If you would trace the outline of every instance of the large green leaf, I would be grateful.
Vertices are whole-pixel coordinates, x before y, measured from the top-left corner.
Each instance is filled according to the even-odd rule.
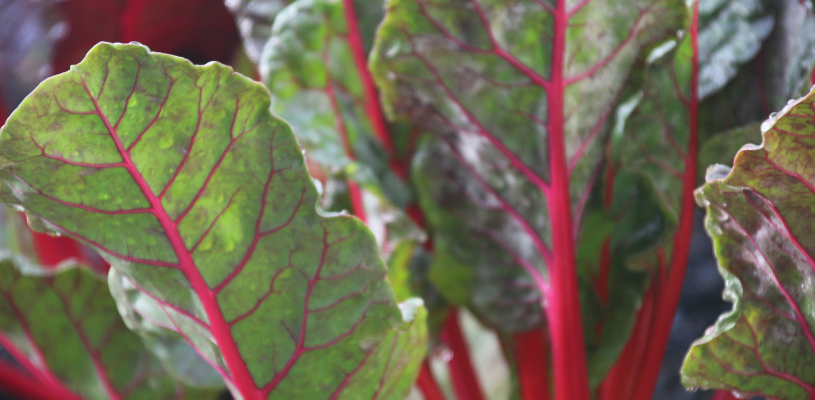
[[[697,201],[707,209],[706,227],[714,242],[720,270],[726,281],[725,298],[734,303],[733,311],[723,315],[691,349],[682,370],[684,382],[690,386],[728,389],[750,394],[763,394],[780,399],[802,399],[815,397],[815,336],[812,331],[815,326],[814,247],[812,223],[815,200],[815,167],[811,156],[815,140],[815,93],[789,105],[777,116],[765,122],[762,146],[747,147],[738,153],[732,171],[725,167],[711,169],[708,174],[708,183],[697,191]]]
[[[265,398],[316,398],[332,392],[337,397],[373,398],[382,386],[395,387],[414,377],[422,354],[407,342],[423,341],[423,317],[405,323],[385,277],[386,270],[369,231],[354,217],[322,217],[314,208],[317,192],[306,172],[300,148],[287,125],[269,113],[269,93],[261,86],[216,63],[198,67],[173,56],[150,53],[143,46],[99,44],[70,72],[46,80],[18,108],[0,132],[4,201],[23,208],[55,230],[79,239],[105,254],[118,272],[159,304],[172,324],[169,328],[185,338],[220,373],[235,394],[247,400]],[[401,374],[385,374],[391,364],[405,367]],[[403,395],[399,390],[389,393],[395,399]]]
[[[25,276],[19,272],[11,261],[0,261],[0,344],[14,356],[24,370],[45,386],[57,391],[63,386],[85,399],[93,400],[144,399],[183,399],[186,391],[166,374],[157,359],[145,348],[137,335],[129,330],[122,321],[104,280],[87,271],[73,268],[42,276]],[[218,398],[218,391],[196,392],[199,399]]]
[[[587,224],[590,213],[583,211],[596,191],[614,109],[630,73],[639,70],[638,54],[680,28],[686,9],[681,1],[546,1],[396,0],[388,2],[388,13],[378,35],[372,66],[391,116],[412,121],[436,136],[425,142],[414,164],[414,180],[433,235],[436,255],[431,275],[449,300],[469,306],[490,325],[512,333],[543,325],[542,292],[561,291],[548,299],[551,304],[562,300],[564,289],[551,278],[552,264],[585,251],[600,253],[603,241],[579,251],[557,242],[573,235],[591,234],[605,226]],[[586,319],[600,320],[594,313],[602,309],[584,302]],[[594,290],[585,274],[581,279],[584,294]],[[565,175],[567,182],[554,188],[554,176]],[[574,265],[560,265],[561,274],[573,273]],[[624,340],[627,329],[615,329],[616,335]],[[636,299],[628,311],[633,316]],[[602,376],[602,371],[592,371],[594,376]]]

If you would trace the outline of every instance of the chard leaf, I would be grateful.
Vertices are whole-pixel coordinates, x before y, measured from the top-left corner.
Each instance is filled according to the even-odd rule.
[[[719,90],[736,75],[739,66],[753,59],[759,51],[763,42],[771,33],[775,24],[773,0],[709,0],[700,2],[699,18],[700,30],[698,39],[700,68],[699,73],[699,98],[703,99]]]
[[[331,211],[351,210],[366,222],[380,244],[381,254],[389,266],[389,277],[399,301],[409,295],[422,294],[434,322],[443,319],[448,307],[439,297],[437,290],[426,281],[426,267],[433,258],[418,246],[426,237],[418,226],[422,223],[421,216],[413,215],[412,222],[406,214],[409,209],[417,210],[412,191],[406,182],[407,166],[411,161],[414,131],[409,125],[401,123],[386,123],[366,64],[376,27],[384,16],[384,5],[364,1],[298,0],[282,11],[277,18],[270,39],[264,49],[259,68],[264,82],[273,94],[273,112],[288,121],[292,126],[309,159],[310,172],[318,171],[325,176],[325,194],[321,205]],[[364,204],[354,204],[352,190],[361,189]]]
[[[182,336],[219,372],[234,393],[245,400],[267,398],[321,398],[325,396],[372,398],[388,394],[388,399],[403,396],[404,381],[413,382],[424,348],[424,319],[421,310],[413,320],[405,322],[385,277],[386,270],[369,231],[354,217],[321,217],[314,208],[318,195],[305,169],[302,153],[288,125],[270,114],[268,91],[217,62],[197,67],[177,57],[149,52],[141,45],[97,44],[83,61],[69,72],[46,80],[23,102],[0,132],[0,157],[4,158],[2,200],[24,208],[52,229],[81,240],[106,255],[117,272],[158,303],[177,334]]]
[[[280,14],[261,58],[260,71],[265,83],[273,94],[273,112],[289,122],[306,151],[309,158],[319,164],[328,176],[336,178],[344,175],[400,209],[404,209],[411,200],[412,195],[408,187],[390,166],[391,143],[408,130],[403,127],[386,125],[380,110],[374,87],[367,88],[365,79],[370,79],[365,65],[376,25],[382,20],[384,9],[375,3],[358,1],[354,9],[356,20],[349,20],[345,11],[346,2],[335,0],[298,0]]]
[[[723,315],[691,348],[682,370],[685,385],[733,390],[748,394],[761,394],[780,399],[799,399],[815,397],[815,352],[813,282],[815,264],[812,234],[812,207],[815,190],[811,155],[815,133],[815,94],[811,93],[806,97],[792,103],[777,116],[762,124],[763,145],[746,147],[737,154],[732,171],[723,166],[710,171],[706,185],[697,190],[697,202],[707,208],[706,227],[713,240],[720,270],[725,279],[725,298],[734,303],[733,311]]]
[[[71,398],[81,398],[89,400],[160,399],[183,399],[186,391],[165,373],[157,359],[145,349],[137,335],[126,328],[118,314],[115,303],[108,292],[105,281],[87,271],[73,268],[60,270],[52,275],[38,276],[27,276],[20,273],[11,261],[0,261],[0,343],[15,359],[24,371],[50,390],[65,396],[70,395],[60,391],[66,389],[73,393]],[[195,391],[199,399],[216,399],[220,393],[214,391]]]
[[[790,98],[802,97],[808,93],[810,87],[809,80],[815,60],[815,16],[807,12],[804,5],[796,1],[766,2],[776,21],[775,28],[770,36],[765,39],[760,51],[748,62],[739,66],[737,74],[720,90],[704,98],[700,107],[700,138],[704,140],[723,132],[761,122],[774,110],[781,109]],[[737,44],[751,35],[735,35],[729,40]],[[732,163],[732,153],[723,156],[718,162]],[[750,21],[742,21],[740,25],[746,25]],[[702,47],[700,53],[709,49]],[[711,60],[709,56],[701,58]]]
[[[468,305],[492,326],[508,331],[524,331],[543,324],[542,291],[549,287],[553,261],[573,257],[576,249],[556,243],[583,230],[584,208],[599,179],[613,108],[621,96],[626,78],[636,69],[640,51],[663,39],[682,25],[684,2],[646,0],[629,2],[593,1],[574,2],[524,1],[477,1],[390,0],[386,18],[379,32],[372,65],[390,115],[410,121],[434,134],[424,145],[414,165],[414,181],[434,235],[436,258],[458,262],[435,262],[430,277],[461,277],[437,283],[448,300]],[[555,174],[566,174],[566,186],[552,187]],[[574,231],[556,233],[565,226],[572,226]],[[559,199],[560,193],[568,193],[565,204]],[[563,265],[564,271],[574,266]]]

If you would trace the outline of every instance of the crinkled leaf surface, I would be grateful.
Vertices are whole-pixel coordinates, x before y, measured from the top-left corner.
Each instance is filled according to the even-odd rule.
[[[815,169],[811,155],[815,142],[815,95],[810,95],[784,109],[778,119],[765,122],[762,147],[753,146],[738,152],[732,171],[714,169],[708,175],[708,183],[697,191],[697,201],[707,209],[706,227],[713,240],[720,269],[726,281],[725,298],[734,303],[733,311],[722,316],[690,350],[682,370],[685,385],[730,389],[782,399],[802,399],[815,397],[815,336],[813,332],[815,321],[813,278],[815,274],[812,220],[812,210],[815,203]]]
[[[12,354],[24,369],[44,386],[62,385],[87,400],[150,399],[183,399],[186,391],[166,374],[157,359],[145,348],[137,335],[128,329],[122,321],[104,280],[87,271],[76,269],[64,269],[53,275],[39,276],[26,276],[20,273],[11,261],[0,262],[0,344]],[[200,399],[219,397],[217,392],[199,392]]]
[[[379,34],[372,65],[391,115],[409,119],[434,134],[436,138],[427,142],[414,166],[415,182],[434,235],[437,260],[458,260],[433,267],[447,269],[435,276],[461,276],[449,285],[437,282],[448,299],[469,305],[492,325],[515,332],[542,324],[539,289],[546,285],[547,265],[552,259],[550,219],[553,211],[547,194],[551,163],[550,134],[562,136],[565,143],[565,163],[557,167],[568,171],[574,225],[581,225],[583,208],[596,183],[608,132],[609,118],[641,50],[679,28],[684,12],[683,2],[650,0],[628,2],[594,1],[470,1],[399,0],[388,2],[388,14]],[[553,38],[565,35],[563,48],[555,48]],[[563,115],[563,120],[549,121],[549,115]],[[564,63],[553,69],[552,59]]]
[[[21,105],[0,132],[0,155],[5,159],[3,201],[21,206],[56,230],[86,242],[106,255],[118,272],[159,304],[171,323],[170,329],[185,337],[243,399],[323,397],[327,392],[342,397],[374,398],[381,388],[412,380],[422,353],[406,343],[423,340],[423,318],[416,318],[408,327],[396,305],[371,235],[358,220],[350,217],[322,218],[313,207],[318,195],[306,172],[301,151],[287,125],[269,113],[269,94],[263,87],[216,63],[198,67],[173,56],[150,53],[143,46],[99,44],[71,71],[45,81]],[[406,366],[403,374],[387,374],[389,364]],[[389,397],[398,398],[402,393],[391,391]]]

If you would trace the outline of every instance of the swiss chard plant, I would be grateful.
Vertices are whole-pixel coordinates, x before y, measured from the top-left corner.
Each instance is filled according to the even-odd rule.
[[[807,1],[733,0],[391,0],[230,0],[225,3],[133,0],[104,2],[110,19],[83,28],[80,16],[101,8],[90,0],[59,3],[72,30],[53,52],[52,66],[62,73],[44,80],[22,101],[0,130],[0,200],[10,207],[0,220],[0,346],[8,357],[0,360],[0,383],[24,399],[216,399],[227,389],[235,399],[445,399],[447,387],[460,400],[495,398],[477,375],[460,319],[462,309],[498,336],[499,354],[509,366],[509,397],[526,400],[644,400],[652,398],[684,279],[697,203],[708,209],[707,224],[734,307],[691,348],[681,374],[687,386],[722,390],[717,397],[761,394],[780,399],[815,399],[815,322],[810,202],[814,189],[809,142],[815,134],[815,100],[804,96],[815,79],[815,18]],[[445,359],[447,374],[432,366]]]

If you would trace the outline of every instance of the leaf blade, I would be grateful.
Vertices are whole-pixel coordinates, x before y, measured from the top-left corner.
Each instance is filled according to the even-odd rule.
[[[246,400],[286,395],[283,385],[290,374],[337,383],[342,370],[361,363],[360,339],[378,340],[403,324],[371,235],[358,220],[347,217],[324,218],[315,211],[316,191],[307,175],[299,147],[286,124],[270,115],[268,91],[217,63],[198,68],[179,58],[149,52],[141,46],[100,44],[73,71],[47,81],[13,115],[2,131],[2,156],[14,163],[3,170],[3,177],[15,187],[5,192],[5,200],[23,206],[56,229],[79,238],[107,254],[117,270],[172,311],[173,329],[196,343],[209,343],[210,362]],[[306,359],[335,353],[344,348],[350,356],[317,370]],[[31,137],[49,140],[47,147],[34,144]],[[49,165],[55,172],[43,177],[42,164]],[[70,162],[45,158],[56,152]],[[25,121],[24,114],[41,116]],[[331,317],[333,309],[344,318]],[[285,288],[276,279],[287,280]]]

